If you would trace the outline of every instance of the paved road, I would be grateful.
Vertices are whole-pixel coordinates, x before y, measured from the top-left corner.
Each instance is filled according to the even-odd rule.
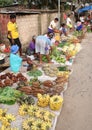
[[[92,130],[92,33],[90,34],[86,34],[86,36],[84,40],[83,38],[82,45],[83,49],[82,49],[76,57],[76,58],[73,65],[73,72],[71,76],[70,77],[69,82],[69,86],[65,93],[64,94],[64,105],[60,116],[59,116],[56,128],[56,130]]]

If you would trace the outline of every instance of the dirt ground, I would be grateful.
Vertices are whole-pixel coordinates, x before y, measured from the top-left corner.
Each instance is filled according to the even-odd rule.
[[[92,96],[92,33],[89,33],[88,35],[87,33],[85,39],[83,39],[82,44],[82,49],[78,54],[76,57],[72,67],[73,67],[73,72],[71,76],[70,76],[68,89],[66,91],[64,94],[64,103],[61,114],[58,119],[56,129],[54,130],[92,130],[92,100],[91,102]]]

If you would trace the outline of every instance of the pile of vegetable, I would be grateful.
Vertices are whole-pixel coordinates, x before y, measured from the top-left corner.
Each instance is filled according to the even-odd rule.
[[[46,75],[51,76],[49,77],[53,77],[57,76],[58,70],[54,65],[47,64],[43,66],[42,69]]]
[[[15,103],[18,98],[22,96],[22,93],[21,92],[10,87],[6,87],[4,88],[0,88],[0,103],[7,104],[11,105]]]
[[[27,73],[29,76],[37,77],[42,75],[42,72],[40,70],[36,69],[34,70],[32,70]]]
[[[33,97],[31,96],[24,95],[17,100],[17,101],[20,105],[25,104],[30,105],[34,105],[35,103],[35,101]]]

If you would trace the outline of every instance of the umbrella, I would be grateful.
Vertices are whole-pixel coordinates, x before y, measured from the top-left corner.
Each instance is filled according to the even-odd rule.
[[[92,10],[92,4],[91,6],[87,6],[78,10],[78,13],[81,13],[85,11]]]

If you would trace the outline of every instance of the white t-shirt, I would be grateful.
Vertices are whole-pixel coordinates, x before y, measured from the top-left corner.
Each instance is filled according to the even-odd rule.
[[[69,17],[66,19],[66,23],[68,26],[71,22],[72,23],[71,19]]]
[[[56,24],[54,20],[50,22],[50,24],[48,28],[51,29],[56,28],[57,26],[57,22]],[[52,27],[53,27],[54,28],[52,28]]]
[[[80,17],[80,21],[83,22],[84,22],[84,17]]]

